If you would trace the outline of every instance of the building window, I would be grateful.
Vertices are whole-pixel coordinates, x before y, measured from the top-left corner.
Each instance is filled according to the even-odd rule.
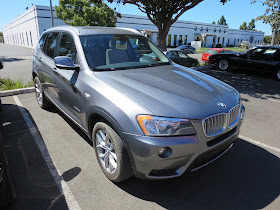
[[[216,28],[214,28],[214,32],[216,32]]]
[[[218,37],[218,44],[220,44],[220,37]]]
[[[29,41],[27,32],[26,31],[27,44],[29,47]]]
[[[224,29],[224,33],[226,33],[226,29]]]
[[[208,32],[209,28],[208,30],[208,26],[206,29],[206,32]]]
[[[174,46],[177,46],[177,35],[174,35]]]
[[[222,46],[224,46],[224,44],[225,38],[223,36],[222,42]]]
[[[32,35],[30,30],[30,38],[31,46],[33,46]]]
[[[183,36],[181,34],[179,37],[179,45],[182,45],[183,43]]]
[[[168,38],[168,44],[166,45],[171,46],[171,35],[169,33]]]
[[[185,35],[185,39],[184,44],[187,45],[187,35]]]
[[[201,27],[200,31],[203,31],[203,27]]]
[[[23,44],[24,45],[25,45],[24,36],[22,32]]]
[[[221,29],[219,29],[219,33],[221,33]]]
[[[195,26],[194,30],[196,31],[197,30],[197,26]]]
[[[241,38],[241,42],[242,44],[242,40]]]
[[[239,38],[237,42],[239,45]]]

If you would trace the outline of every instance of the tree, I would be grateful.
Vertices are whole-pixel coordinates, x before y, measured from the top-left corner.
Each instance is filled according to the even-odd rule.
[[[248,30],[254,30],[255,28],[255,21],[253,18],[250,23],[249,21],[249,23],[247,29]]]
[[[91,3],[87,0],[59,0],[59,5],[61,6],[55,6],[55,11],[58,18],[64,20],[64,22],[70,25],[77,26],[101,26],[114,27],[117,21],[114,10],[109,7],[105,3],[101,2]]]
[[[214,22],[213,20],[212,24],[216,24],[215,20]]]
[[[226,23],[226,18],[225,20],[224,16],[221,16],[220,20],[218,20],[218,25],[227,25],[225,26],[229,25]]]
[[[247,30],[248,29],[247,24],[245,21],[242,25],[240,25],[239,29],[242,30]]]
[[[187,10],[191,9],[204,0],[163,0],[108,0],[106,1],[113,2],[113,1],[124,4],[132,4],[137,6],[139,10],[145,13],[151,22],[157,26],[159,32],[158,35],[158,40],[160,48],[165,51],[166,49],[166,38],[170,29],[171,25],[175,23],[181,15],[185,13]],[[218,0],[224,4],[225,3],[230,0]],[[91,2],[99,2],[102,0],[88,0]]]
[[[279,31],[280,27],[280,0],[262,0],[264,1],[260,1],[263,5],[263,6],[267,6],[267,8],[264,14],[260,16],[257,17],[256,20],[261,20],[264,22],[262,23],[270,24],[272,28],[273,34],[271,44],[274,45],[274,35]],[[259,1],[253,0],[251,0],[253,4]]]
[[[264,43],[267,43],[265,44],[270,43],[271,43],[271,39],[272,39],[271,35],[267,36],[264,36]]]

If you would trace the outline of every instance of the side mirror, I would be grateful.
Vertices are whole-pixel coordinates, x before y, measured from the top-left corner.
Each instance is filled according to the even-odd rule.
[[[59,57],[55,57],[54,60],[56,67],[60,69],[75,70],[79,70],[80,68],[80,66],[79,65],[75,65],[70,57],[66,56],[57,56]]]

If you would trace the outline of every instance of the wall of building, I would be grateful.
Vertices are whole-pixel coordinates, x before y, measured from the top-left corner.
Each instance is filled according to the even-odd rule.
[[[24,46],[24,47],[35,48],[39,38],[43,31],[51,27],[50,11],[49,7],[43,6],[34,6],[12,21],[3,28],[3,36],[5,43],[13,45]],[[65,25],[64,21],[56,18],[54,11],[54,25],[57,26],[61,25]]]
[[[231,45],[236,46],[242,42],[240,41],[251,41],[251,47],[263,44],[264,32],[246,31],[235,29],[231,29],[227,26],[187,21],[178,21],[172,25],[168,34],[166,41],[167,46],[179,46],[179,40],[182,39],[182,44],[188,44],[197,39],[202,39],[203,41],[203,46],[207,47],[211,47],[217,44],[223,44],[223,46]],[[3,34],[5,43],[27,47],[34,48],[36,45],[41,34],[47,29],[51,27],[50,7],[46,6],[38,6],[38,5],[31,8],[18,17],[3,28]],[[145,16],[139,16],[122,14],[122,18],[118,18],[116,25],[118,27],[132,28],[138,30],[151,31],[150,37],[154,43],[157,43],[157,27]],[[65,25],[64,21],[57,18],[54,11],[53,13],[55,26]],[[205,36],[205,39],[201,38]]]

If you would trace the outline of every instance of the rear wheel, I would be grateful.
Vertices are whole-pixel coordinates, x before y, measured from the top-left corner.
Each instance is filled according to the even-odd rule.
[[[228,60],[224,59],[223,59],[219,61],[218,66],[220,70],[225,71],[229,69],[230,65]]]
[[[51,104],[45,96],[43,91],[41,83],[38,77],[35,77],[34,81],[35,91],[36,98],[38,103],[41,108],[43,108],[43,109],[48,107],[52,105]]]
[[[133,175],[132,168],[130,162],[129,157],[127,152],[123,141],[117,133],[107,124],[102,122],[97,122],[94,127],[92,134],[92,138],[94,142],[96,155],[99,164],[103,172],[107,178],[114,182],[120,182],[129,178]]]

